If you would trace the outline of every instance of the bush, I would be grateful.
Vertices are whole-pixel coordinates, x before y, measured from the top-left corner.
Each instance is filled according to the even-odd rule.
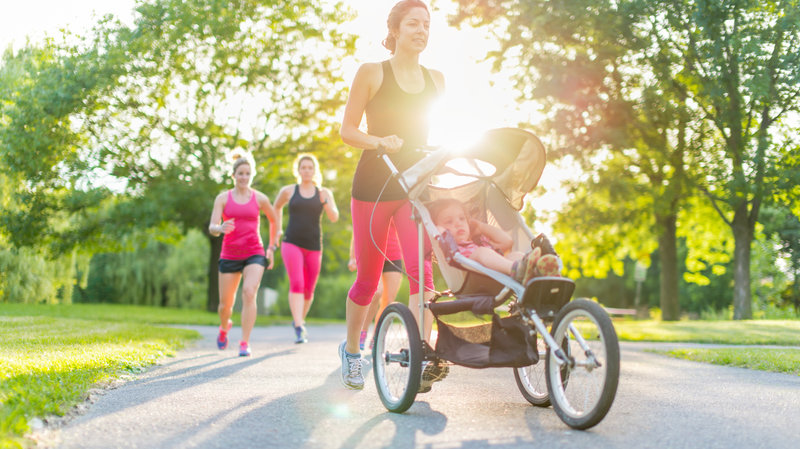
[[[349,273],[348,274],[338,275],[321,276],[317,284],[314,297],[314,301],[307,316],[315,318],[340,319],[345,319],[345,301],[349,290],[355,278],[355,274]],[[285,276],[276,286],[270,286],[278,291],[278,299],[269,313],[284,316],[292,316],[288,304],[288,280]]]
[[[28,248],[6,248],[0,250],[0,302],[33,304],[40,303],[54,304],[71,302],[72,293],[75,282],[76,263],[77,257],[71,254],[59,257],[54,257],[43,252]]]
[[[76,298],[76,302],[129,304],[201,309],[205,307],[206,297],[209,244],[207,239],[200,231],[190,230],[185,236],[174,244],[170,244],[159,241],[156,237],[151,237],[145,246],[134,251],[119,253],[99,253],[94,255],[90,263],[86,290]]]
[[[313,318],[328,319],[345,319],[346,299],[350,288],[355,280],[355,273],[320,276],[315,292],[314,302],[310,308],[308,316]],[[288,304],[288,280],[285,276],[275,284],[266,286],[278,291],[278,299],[275,305],[269,310],[269,314],[284,316],[292,316]],[[396,300],[403,303],[408,304],[408,281],[404,276]],[[262,281],[262,288],[266,285]]]

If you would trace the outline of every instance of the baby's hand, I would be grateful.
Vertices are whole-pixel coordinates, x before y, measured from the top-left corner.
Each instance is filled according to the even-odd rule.
[[[473,238],[483,235],[482,228],[483,223],[479,221],[474,219],[470,219],[469,221],[470,233]]]

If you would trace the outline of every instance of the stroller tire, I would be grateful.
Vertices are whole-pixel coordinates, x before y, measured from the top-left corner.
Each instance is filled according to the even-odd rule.
[[[612,323],[607,313],[596,303],[582,299],[577,299],[564,306],[555,317],[551,330],[551,334],[559,347],[563,349],[570,360],[568,364],[560,365],[552,347],[548,351],[545,368],[549,397],[554,409],[562,421],[572,428],[583,430],[592,427],[603,419],[612,405],[618,385],[620,369],[620,355],[618,339]],[[582,338],[590,351],[585,351],[580,342]]]
[[[393,303],[388,305],[381,315],[376,328],[373,349],[373,372],[378,394],[386,409],[395,413],[403,413],[413,404],[420,385],[423,353],[422,345],[416,319],[410,309],[406,305],[399,303]]]
[[[544,341],[541,337],[537,339],[537,347],[539,354],[539,362],[529,366],[514,368],[514,375],[517,386],[525,399],[534,406],[543,407],[547,407],[551,405],[547,387],[545,367],[544,361],[547,354],[547,348]]]

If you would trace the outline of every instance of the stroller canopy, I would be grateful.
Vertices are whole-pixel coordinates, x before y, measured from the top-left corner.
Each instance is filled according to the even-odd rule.
[[[488,131],[477,144],[458,153],[445,149],[438,150],[407,170],[403,174],[409,188],[409,197],[419,199],[426,187],[431,187],[429,183],[431,176],[445,172],[474,177],[477,182],[478,177],[490,180],[511,206],[518,211],[522,208],[524,196],[535,188],[539,181],[546,162],[544,147],[536,136],[529,132],[518,128],[501,128]],[[452,167],[444,168],[448,162],[458,158],[481,161],[489,164],[495,169],[488,171],[479,168],[477,172],[461,173]]]

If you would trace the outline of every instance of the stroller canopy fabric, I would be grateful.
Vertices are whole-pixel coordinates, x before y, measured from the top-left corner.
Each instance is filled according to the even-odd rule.
[[[536,136],[527,131],[515,128],[500,128],[488,131],[476,145],[459,152],[455,152],[448,148],[437,150],[404,172],[402,176],[408,190],[410,198],[433,199],[440,195],[429,196],[432,186],[434,191],[439,189],[430,184],[432,176],[444,173],[452,173],[471,176],[477,181],[482,178],[491,182],[513,208],[517,210],[522,209],[524,196],[535,188],[539,181],[546,162],[544,147]],[[488,172],[482,169],[466,174],[445,165],[455,159],[476,160],[490,164],[495,169]],[[457,190],[470,191],[470,186],[464,185],[457,188],[450,188],[450,196],[463,196],[455,194]]]

